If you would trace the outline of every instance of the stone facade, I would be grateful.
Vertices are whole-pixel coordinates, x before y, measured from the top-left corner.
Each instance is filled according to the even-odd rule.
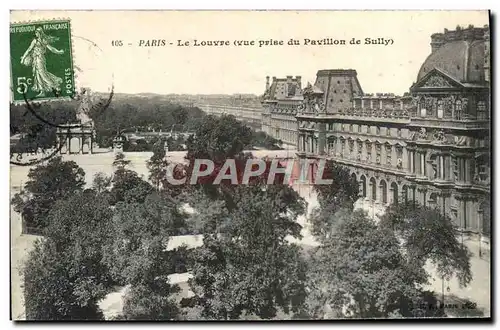
[[[61,154],[92,154],[94,150],[95,138],[95,132],[94,128],[92,124],[78,124],[66,124],[64,128],[58,128],[56,133],[57,135],[57,145],[59,146]]]
[[[266,79],[266,89],[261,101],[263,110],[262,113],[262,130],[272,137],[290,145],[296,145],[298,136],[296,115],[298,107],[303,102],[301,79],[300,75],[296,77],[288,76],[282,80],[273,77],[271,85],[267,76]]]
[[[297,106],[296,117],[298,128],[297,148],[299,157],[317,158],[328,158],[347,167],[360,185],[360,197],[385,205],[403,200],[434,206],[451,216],[457,225],[465,231],[490,235],[490,88],[489,27],[479,28],[470,27],[431,35],[431,53],[423,64],[418,74],[417,80],[402,97],[391,94],[364,94],[358,81],[356,70],[318,70],[315,85],[309,85],[302,91],[303,101]]]

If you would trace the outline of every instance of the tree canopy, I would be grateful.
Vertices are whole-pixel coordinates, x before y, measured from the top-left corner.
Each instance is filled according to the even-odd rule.
[[[316,316],[320,315],[325,304],[337,311],[342,311],[342,316],[360,318],[389,317],[395,313],[400,315],[402,308],[406,301],[419,295],[419,286],[426,282],[427,278],[424,270],[420,267],[415,267],[410,260],[406,259],[399,246],[399,242],[391,230],[379,227],[361,211],[353,211],[347,209],[343,209],[330,216],[336,218],[329,240],[324,242],[313,255],[312,267],[310,271],[312,295],[315,297],[316,305],[310,307],[310,314]]]
[[[449,280],[454,275],[457,277],[461,286],[467,286],[472,279],[472,275],[470,261],[471,254],[467,247],[460,243],[458,238],[460,233],[448,215],[445,215],[438,209],[423,206],[418,204],[412,204],[401,203],[392,205],[387,210],[384,216],[381,220],[381,226],[394,230],[396,235],[401,238],[403,247],[412,263],[422,265],[429,260],[435,265],[440,276]]]
[[[296,221],[298,215],[303,213],[305,208],[304,201],[288,186],[271,186],[255,185],[253,186],[238,186],[234,191],[236,201],[231,209],[226,208],[224,203],[218,203],[218,211],[200,209],[196,217],[212,221],[209,227],[212,231],[204,233],[204,245],[197,250],[194,256],[193,279],[189,281],[197,303],[202,309],[202,316],[211,319],[237,319],[245,315],[255,315],[260,318],[267,319],[274,318],[279,310],[285,313],[298,313],[306,297],[305,288],[306,264],[302,257],[300,247],[287,241],[288,236],[299,238],[301,227]]]
[[[91,191],[86,193],[77,193],[65,199],[58,200],[48,216],[48,226],[45,231],[47,235],[36,244],[34,250],[30,253],[24,269],[26,301],[26,313],[27,319],[43,320],[71,320],[102,319],[102,313],[97,304],[111,289],[115,283],[111,276],[109,269],[103,261],[103,244],[114,238],[110,227],[112,214],[107,202]]]
[[[194,135],[187,140],[187,146],[188,150],[186,158],[191,161],[195,159],[210,159],[216,163],[220,163],[229,158],[234,158],[242,153],[245,148],[251,144],[252,138],[252,133],[251,129],[240,122],[234,116],[228,115],[224,115],[220,117],[210,115],[205,117],[203,121],[197,128]]]
[[[47,223],[47,215],[53,207],[57,200],[67,197],[78,191],[82,191],[85,184],[85,172],[73,161],[64,161],[59,157],[54,157],[49,160],[47,164],[41,164],[31,169],[28,174],[28,179],[22,191],[14,196],[12,202],[15,208],[15,211],[21,213],[27,227],[38,229],[42,229],[46,227]]]

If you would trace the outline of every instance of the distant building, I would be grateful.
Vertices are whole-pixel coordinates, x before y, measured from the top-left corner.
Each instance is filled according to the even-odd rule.
[[[269,77],[266,77],[266,88],[261,100],[263,110],[262,113],[262,131],[274,138],[282,141],[287,144],[296,145],[298,140],[297,121],[295,117],[299,106],[303,100],[301,76],[288,76],[283,79],[272,78],[272,83],[269,82]]]

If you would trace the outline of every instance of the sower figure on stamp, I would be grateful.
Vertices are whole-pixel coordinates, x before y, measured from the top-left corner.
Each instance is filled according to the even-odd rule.
[[[34,80],[32,90],[40,93],[36,96],[43,96],[47,92],[54,91],[52,90],[60,91],[60,85],[64,82],[62,78],[56,76],[48,71],[46,67],[46,61],[45,54],[47,49],[52,53],[60,55],[64,53],[64,50],[58,50],[50,44],[59,39],[56,37],[50,36],[44,33],[43,29],[39,27],[35,31],[35,37],[32,41],[29,47],[21,58],[21,64],[32,67],[32,71]]]

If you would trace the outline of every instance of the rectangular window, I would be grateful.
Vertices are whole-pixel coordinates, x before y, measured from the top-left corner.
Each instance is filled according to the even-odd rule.
[[[483,120],[487,119],[486,104],[486,102],[484,101],[479,101],[477,104],[477,119],[479,120]]]
[[[445,156],[441,155],[440,158],[440,178],[444,180],[446,178],[445,173]]]

